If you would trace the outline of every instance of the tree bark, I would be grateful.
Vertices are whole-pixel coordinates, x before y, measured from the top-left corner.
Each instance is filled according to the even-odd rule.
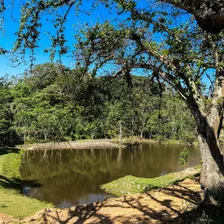
[[[44,133],[44,140],[47,141],[48,133]]]
[[[121,144],[123,139],[122,128],[122,123],[120,120],[119,125],[119,143]]]
[[[144,128],[142,128],[140,132],[140,138],[142,141],[143,138]]]
[[[222,0],[170,0],[160,0],[160,1],[172,4],[174,6],[182,9],[185,10],[193,15],[197,21],[199,26],[204,30],[208,32],[216,34],[220,32],[220,31],[224,29],[224,1]]]
[[[222,115],[217,107],[218,106],[214,106],[210,109],[210,113],[205,117],[198,108],[194,108],[193,113],[197,124],[199,145],[201,153],[202,164],[202,168],[200,180],[201,186],[203,190],[203,203],[210,205],[224,205],[224,166],[223,157],[219,143],[218,139],[219,135],[219,131],[220,125],[222,121]]]
[[[95,132],[96,131],[93,131],[89,134],[91,135],[91,139],[94,140]]]
[[[219,146],[216,138],[214,138],[214,134],[212,130],[209,130],[206,137],[200,133],[198,137],[201,154],[202,164],[202,168],[200,181],[202,188],[204,191],[204,198],[203,198],[206,204],[220,204],[218,203],[224,204],[224,174],[223,157],[220,151],[220,147]],[[207,127],[207,130],[211,128]]]

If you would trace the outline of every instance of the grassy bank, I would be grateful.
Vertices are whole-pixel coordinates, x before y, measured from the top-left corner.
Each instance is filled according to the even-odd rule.
[[[198,146],[198,141],[196,140],[190,143],[182,140],[177,140],[169,139],[165,140],[151,139],[145,138],[141,139],[140,137],[136,136],[131,136],[129,137],[124,137],[122,141],[123,144],[127,144],[136,143],[157,143],[161,144],[178,145],[189,145]],[[114,138],[113,141],[117,143],[119,143],[119,139],[118,138]]]
[[[188,177],[193,177],[200,174],[200,168],[199,166],[194,168],[189,168],[185,171],[169,173],[169,174],[163,176],[152,178],[141,178],[129,175],[106,184],[102,185],[101,188],[102,189],[111,194],[119,196],[129,194],[141,193],[145,191],[148,191],[153,189],[165,187],[186,179]]]
[[[22,184],[25,183],[21,179],[19,170],[22,154],[22,152],[18,150],[4,149],[0,149],[0,213],[4,213],[11,216],[15,218],[19,218],[24,217],[31,215],[44,208],[49,207],[53,205],[42,202],[38,201],[38,200],[23,196],[24,195],[20,194]]]

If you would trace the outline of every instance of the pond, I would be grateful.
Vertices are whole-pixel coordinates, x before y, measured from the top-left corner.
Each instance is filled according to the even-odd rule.
[[[91,203],[103,199],[109,195],[100,189],[100,185],[111,181],[126,175],[132,175],[140,177],[154,177],[164,175],[170,172],[185,169],[179,165],[179,156],[184,147],[180,145],[144,144],[137,149],[124,148],[116,149],[104,149],[60,150],[50,150],[28,151],[24,154],[21,169],[21,175],[26,180],[37,180],[41,186],[37,187],[23,186],[23,193],[31,197],[44,201],[50,202],[59,207],[70,207],[79,204]],[[200,161],[200,154],[198,149],[193,147],[187,147],[190,151],[188,164],[184,167],[189,167],[197,165]]]

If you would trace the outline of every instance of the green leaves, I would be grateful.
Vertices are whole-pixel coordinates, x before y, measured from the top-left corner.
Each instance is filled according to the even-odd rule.
[[[188,162],[189,152],[189,151],[186,147],[181,151],[179,160],[179,164],[183,166]]]
[[[14,85],[8,86],[3,81],[0,94],[0,124],[2,133],[8,134],[10,130],[15,130],[22,140],[30,142],[91,138],[113,138],[118,136],[122,130],[123,137],[133,136],[150,137],[165,140],[167,139],[192,141],[190,136],[194,134],[194,123],[186,108],[176,96],[172,96],[171,92],[167,91],[162,94],[162,98],[158,95],[161,93],[158,82],[153,84],[145,77],[132,75],[130,78],[132,83],[131,88],[126,81],[126,76],[110,77],[104,76],[100,77],[88,76],[83,76],[79,69],[73,70],[69,70],[62,66],[58,66],[54,64],[45,64],[35,66],[28,76]]]
[[[10,83],[7,82],[4,78],[0,78],[0,145],[8,145],[12,146],[15,144],[19,143],[18,138],[18,137],[15,133],[12,127],[13,125],[13,115],[10,105],[13,99],[11,94],[10,93]]]

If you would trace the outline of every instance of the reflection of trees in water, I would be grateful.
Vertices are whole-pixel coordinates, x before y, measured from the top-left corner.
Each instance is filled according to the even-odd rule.
[[[122,160],[122,148],[119,148],[118,153],[117,160],[118,168],[122,167],[121,166]]]
[[[152,177],[156,176],[177,170],[179,167],[179,154],[183,147],[181,146],[168,146],[153,144],[144,144],[135,149],[122,148],[118,149],[96,149],[74,150],[57,150],[29,151],[24,154],[21,169],[22,176],[27,179],[36,179],[44,186],[38,189],[31,189],[29,193],[37,195],[36,197],[42,200],[50,201],[56,204],[61,203],[61,200],[70,200],[74,203],[80,199],[80,197],[86,197],[90,194],[97,194],[102,193],[98,186],[123,176],[128,175],[132,175],[144,177]],[[192,149],[190,154],[189,161],[191,161],[191,156],[199,158],[198,150],[194,150]]]
[[[112,167],[117,167],[115,158],[116,158],[118,153],[118,149],[114,149],[110,150],[102,150],[90,149],[92,150],[50,150],[30,151],[25,153],[23,159],[22,163],[21,172],[22,176],[30,179],[33,178],[42,178],[50,176],[51,177],[56,176],[62,173],[66,173],[71,172],[79,173],[83,175],[90,176],[94,175],[98,172],[111,172]]]
[[[160,175],[161,172],[169,172],[179,168],[179,163],[178,165],[180,151],[182,150],[183,146],[171,146],[151,144],[145,144],[134,148],[106,149],[65,150],[56,150],[30,151],[25,153],[22,161],[21,174],[27,179],[37,179],[41,178],[54,177],[64,173],[78,173],[93,180],[100,173],[107,173],[109,176],[117,178],[117,177],[129,174],[145,177],[150,177]],[[199,155],[197,150],[190,149],[191,153],[190,153],[189,161],[194,155],[198,157]]]
[[[107,174],[100,175],[100,177],[95,176],[93,179],[85,178],[85,176],[81,175],[78,173],[66,173],[68,174],[59,175],[54,177],[46,178],[42,180],[43,183],[43,187],[39,188],[33,189],[29,192],[29,195],[36,197],[41,200],[52,202],[57,205],[59,205],[60,204],[62,200],[69,202],[73,204],[77,204],[80,199],[80,198],[84,198],[88,197],[89,194],[100,194],[104,193],[100,190],[99,185],[100,182],[101,183],[103,179],[107,179]]]
[[[138,158],[141,159],[142,152],[141,152],[143,144],[142,146],[142,144],[138,142],[133,142],[135,143],[128,143],[127,145],[127,149],[130,151],[131,155],[131,161],[133,161],[136,156]]]

